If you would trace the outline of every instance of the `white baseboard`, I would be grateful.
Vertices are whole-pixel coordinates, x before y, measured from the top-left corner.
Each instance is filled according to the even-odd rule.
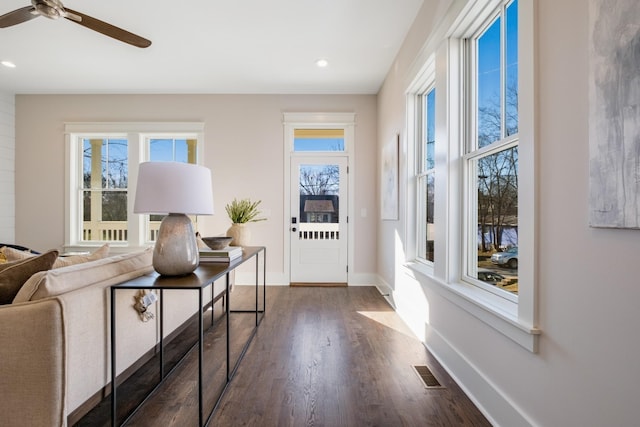
[[[351,286],[376,286],[380,288],[378,284],[379,280],[377,274],[362,273],[364,274],[350,274],[348,285]],[[287,275],[283,273],[267,272],[267,285],[272,286],[289,286],[290,283]],[[255,272],[242,272],[236,271],[236,283],[241,284],[251,284],[255,283]]]
[[[427,335],[425,345],[454,380],[494,426],[517,427],[531,427],[536,425],[522,413],[518,409],[498,388],[444,338],[427,324]]]
[[[267,272],[266,283],[269,286],[289,286],[289,282],[287,277],[283,274]],[[255,282],[255,272],[242,272],[236,271],[236,283],[239,285],[253,285]],[[261,278],[259,284],[262,284]]]
[[[377,284],[378,278],[377,274],[361,273],[349,273],[348,278],[348,286],[374,286]]]
[[[429,324],[425,324],[425,337],[418,337],[448,373],[490,422],[493,426],[516,427],[531,427],[535,425],[520,411],[510,399],[506,396],[484,375],[452,345],[433,328]],[[397,312],[393,287],[380,277],[377,281],[377,286],[380,292]],[[402,319],[404,313],[398,312]]]

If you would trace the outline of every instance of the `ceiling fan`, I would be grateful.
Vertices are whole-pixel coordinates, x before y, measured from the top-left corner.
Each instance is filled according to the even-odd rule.
[[[18,9],[0,16],[0,28],[5,28],[25,22],[40,16],[44,16],[51,19],[64,18],[90,29],[96,31],[113,38],[140,48],[145,48],[151,45],[151,41],[122,29],[107,23],[73,10],[64,7],[60,0],[31,0],[32,5]]]

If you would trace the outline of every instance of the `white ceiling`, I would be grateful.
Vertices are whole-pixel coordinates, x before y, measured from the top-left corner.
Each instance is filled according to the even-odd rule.
[[[11,93],[183,93],[376,94],[424,0],[65,0],[65,6],[152,40],[152,45],[145,49],[133,47],[63,19],[53,20],[43,17],[0,30],[0,59],[14,62],[17,68],[0,67],[0,91]],[[29,5],[31,0],[1,0],[0,15]],[[314,65],[318,58],[327,58],[329,66],[322,69]]]

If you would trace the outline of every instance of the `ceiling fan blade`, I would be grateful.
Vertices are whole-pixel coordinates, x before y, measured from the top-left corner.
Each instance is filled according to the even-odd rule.
[[[73,10],[65,8],[66,11],[78,16],[82,18],[80,22],[72,18],[64,16],[65,18],[73,22],[118,40],[141,48],[145,48],[151,45],[151,41],[127,31],[97,19]]]
[[[0,28],[4,28],[19,24],[26,21],[30,20],[39,16],[38,14],[34,13],[35,9],[33,6],[28,6],[13,11],[6,14],[0,16]]]

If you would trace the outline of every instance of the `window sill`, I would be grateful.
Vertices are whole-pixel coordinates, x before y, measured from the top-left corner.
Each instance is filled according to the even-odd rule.
[[[410,262],[405,265],[407,274],[437,291],[440,295],[533,353],[537,353],[538,345],[538,339],[541,332],[538,328],[522,323],[518,317],[518,305],[512,302],[467,283],[447,283],[433,276],[432,270],[420,262]],[[416,272],[420,277],[416,278]],[[429,280],[419,280],[425,278]]]

